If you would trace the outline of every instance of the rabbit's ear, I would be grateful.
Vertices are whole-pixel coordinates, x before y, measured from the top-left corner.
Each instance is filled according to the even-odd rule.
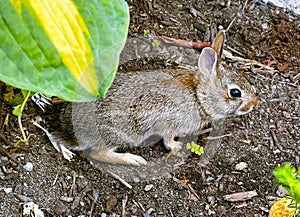
[[[216,76],[216,70],[217,60],[218,62],[217,54],[215,50],[209,47],[207,47],[203,49],[198,60],[198,64],[199,72],[204,78],[208,79],[213,76]]]
[[[223,30],[221,31],[219,31],[216,36],[211,46],[217,53],[218,57],[221,57],[223,49],[223,47],[226,35],[225,36],[225,31]]]

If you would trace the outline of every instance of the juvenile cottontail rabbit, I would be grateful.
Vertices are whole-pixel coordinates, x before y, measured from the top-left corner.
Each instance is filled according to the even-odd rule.
[[[117,153],[116,148],[125,146],[138,147],[148,138],[154,135],[162,136],[166,149],[180,148],[182,144],[174,138],[199,132],[209,122],[232,116],[246,114],[259,104],[252,87],[246,79],[219,61],[225,36],[225,32],[219,32],[213,42],[212,47],[203,49],[198,62],[198,70],[192,71],[180,69],[173,72],[160,70],[141,72],[126,73],[122,74],[118,73],[105,99],[100,99],[94,102],[69,104],[65,107],[61,119],[65,122],[62,131],[71,131],[75,143],[66,145],[74,150],[82,150],[92,161],[104,162],[114,164],[133,165],[137,166],[147,164],[146,160],[140,156],[128,153]]]

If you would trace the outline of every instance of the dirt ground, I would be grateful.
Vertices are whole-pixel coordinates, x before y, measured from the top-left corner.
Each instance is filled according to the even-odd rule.
[[[131,15],[128,49],[124,50],[121,60],[120,71],[140,70],[178,67],[178,65],[194,65],[200,52],[171,46],[165,46],[153,37],[154,33],[170,37],[198,41],[209,41],[221,26],[226,29],[230,24],[235,19],[228,31],[225,49],[235,56],[244,58],[244,60],[229,58],[225,60],[246,76],[256,89],[260,100],[259,108],[245,116],[229,119],[221,125],[227,127],[219,139],[208,140],[209,133],[199,138],[198,143],[204,146],[204,154],[200,157],[194,154],[190,155],[184,164],[155,180],[142,180],[136,184],[131,182],[132,190],[125,186],[119,181],[91,166],[85,158],[78,153],[71,162],[64,159],[54,149],[45,135],[29,121],[41,112],[33,102],[29,102],[24,112],[22,120],[27,132],[36,136],[30,138],[29,145],[22,144],[16,148],[12,145],[20,135],[17,118],[11,115],[11,107],[4,99],[4,93],[8,90],[4,84],[0,83],[0,144],[1,150],[0,166],[0,216],[19,216],[22,202],[32,201],[39,206],[46,216],[89,216],[90,209],[94,210],[92,216],[227,216],[256,216],[268,216],[268,211],[273,201],[284,194],[279,188],[271,172],[275,167],[289,161],[295,167],[299,167],[300,136],[300,17],[279,8],[256,1],[221,0],[213,1],[194,0],[190,1],[139,1],[133,0],[129,2]],[[254,190],[258,195],[243,201],[229,202],[223,197],[229,194]],[[136,151],[146,154],[146,160],[154,161],[168,152],[159,146]],[[27,172],[23,166],[29,162],[33,164],[33,171]],[[247,163],[245,167],[238,169],[240,163]],[[257,60],[255,64],[250,64],[249,60]]]

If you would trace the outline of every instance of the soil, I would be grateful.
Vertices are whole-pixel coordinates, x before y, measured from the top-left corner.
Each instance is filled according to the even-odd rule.
[[[267,216],[271,204],[286,193],[280,190],[272,172],[276,166],[289,162],[295,167],[299,167],[300,136],[300,17],[282,9],[256,1],[200,1],[139,1],[129,1],[131,20],[127,47],[121,57],[120,71],[129,71],[176,67],[196,64],[199,51],[171,46],[167,46],[157,40],[153,34],[194,41],[210,41],[220,27],[226,28],[235,19],[228,31],[225,49],[234,55],[246,59],[237,61],[231,58],[223,60],[236,67],[255,87],[260,99],[260,107],[248,115],[229,119],[222,123],[223,130],[217,132],[220,137],[210,140],[214,133],[206,134],[196,141],[204,147],[204,155],[191,154],[182,165],[166,174],[162,174],[154,180],[146,179],[136,183],[130,181],[131,189],[109,175],[91,166],[87,159],[78,153],[73,160],[67,161],[55,150],[44,133],[33,125],[30,120],[41,113],[38,107],[31,101],[27,104],[22,119],[26,132],[35,135],[30,138],[28,146],[22,143],[17,147],[12,146],[20,135],[17,118],[11,114],[12,107],[3,99],[7,88],[5,84],[0,83],[0,122],[1,126],[0,151],[0,216],[19,216],[22,210],[21,205],[28,201],[33,201],[43,211],[45,216],[88,216],[92,209],[92,216],[252,216]],[[169,153],[160,145],[135,151],[145,155],[147,160],[154,161]],[[245,200],[227,201],[225,195],[248,191],[255,191],[258,195]],[[30,173],[22,167],[29,162],[33,164],[33,169]],[[247,60],[255,60],[263,65],[251,64]],[[237,166],[244,165],[240,170]]]

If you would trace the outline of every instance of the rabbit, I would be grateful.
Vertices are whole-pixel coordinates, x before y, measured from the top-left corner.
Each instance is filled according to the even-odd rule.
[[[150,136],[158,136],[163,139],[165,147],[170,150],[182,147],[182,143],[174,138],[197,133],[205,126],[211,122],[229,117],[246,114],[258,106],[259,102],[253,87],[246,79],[220,60],[226,33],[221,30],[216,36],[211,47],[204,48],[199,57],[197,70],[175,69],[146,71],[123,73],[117,73],[116,77],[105,98],[91,102],[75,103],[67,103],[60,115],[60,119],[63,123],[61,129],[51,135],[57,138],[62,134],[68,135],[71,142],[61,137],[60,139],[65,141],[64,145],[72,150],[83,151],[88,158],[94,162],[138,166],[146,165],[147,161],[143,157],[129,153],[118,153],[116,148],[125,147],[140,147]]]

